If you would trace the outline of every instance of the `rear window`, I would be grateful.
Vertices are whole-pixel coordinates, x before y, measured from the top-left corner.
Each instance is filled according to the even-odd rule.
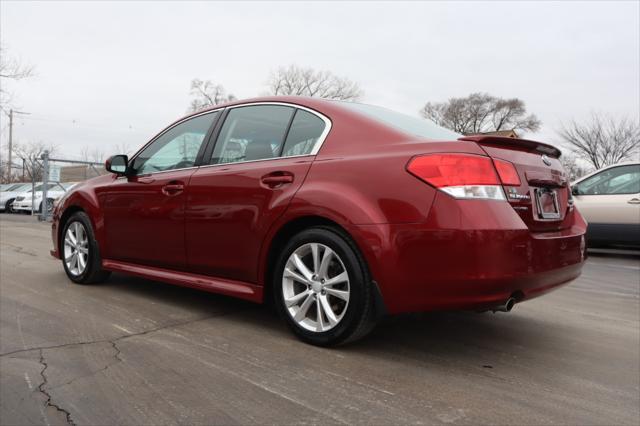
[[[424,138],[436,140],[456,140],[464,135],[462,135],[440,126],[429,120],[411,116],[381,107],[371,105],[341,101],[341,105],[356,112],[387,125],[394,127],[405,133]]]

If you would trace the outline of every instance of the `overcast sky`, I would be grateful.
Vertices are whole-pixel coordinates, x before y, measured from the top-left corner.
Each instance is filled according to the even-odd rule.
[[[527,137],[557,143],[555,131],[564,120],[586,119],[592,110],[639,118],[640,104],[640,2],[504,2],[308,2],[234,2],[101,2],[1,2],[0,40],[9,53],[36,67],[36,77],[11,85],[15,105],[32,115],[17,119],[14,134],[17,142],[42,141],[56,145],[65,156],[78,158],[81,147],[86,144],[111,154],[117,144],[139,147],[157,131],[187,111],[191,78],[211,79],[241,98],[263,94],[270,70],[291,63],[330,71],[358,82],[365,92],[364,102],[385,106],[413,115],[428,101],[439,101],[480,91],[503,97],[518,97],[544,122],[542,130]],[[3,157],[7,121],[2,117]]]

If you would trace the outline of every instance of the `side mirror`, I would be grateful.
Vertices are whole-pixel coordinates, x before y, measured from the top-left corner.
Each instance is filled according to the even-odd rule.
[[[575,196],[581,195],[580,194],[580,192],[577,186],[575,186],[571,188],[571,194]]]
[[[115,155],[108,158],[105,163],[105,169],[109,172],[119,175],[124,175],[127,173],[128,163],[128,157],[125,155]]]

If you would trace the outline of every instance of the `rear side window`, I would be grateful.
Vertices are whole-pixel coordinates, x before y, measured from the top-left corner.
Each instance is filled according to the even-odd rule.
[[[257,105],[234,108],[229,111],[221,130],[212,155],[211,164],[219,164],[266,159],[279,157],[289,125],[295,111],[293,107],[274,105]]]
[[[439,126],[430,120],[415,117],[377,106],[341,101],[341,105],[351,110],[387,125],[395,128],[405,133],[416,136],[434,140],[456,140],[463,136],[446,128]]]
[[[326,125],[322,119],[315,115],[307,111],[298,109],[293,120],[282,151],[282,156],[308,155],[311,154],[315,146],[325,129]]]

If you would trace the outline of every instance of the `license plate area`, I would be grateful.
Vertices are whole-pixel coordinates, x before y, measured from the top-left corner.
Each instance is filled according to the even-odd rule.
[[[546,220],[560,219],[560,212],[557,193],[554,189],[544,188],[536,188],[534,192],[535,194],[535,200],[539,219],[548,219]]]

